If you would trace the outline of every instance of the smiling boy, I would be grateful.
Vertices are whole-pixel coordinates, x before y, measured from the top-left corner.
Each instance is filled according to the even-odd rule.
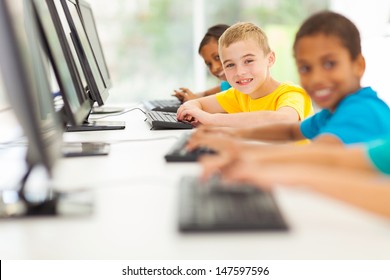
[[[215,95],[188,101],[179,108],[177,116],[179,120],[191,121],[195,125],[199,124],[234,127],[250,127],[266,123],[285,121],[301,121],[313,113],[311,101],[306,92],[300,86],[278,82],[270,76],[270,69],[275,62],[275,54],[270,48],[266,34],[256,25],[249,23],[237,23],[226,30],[219,40],[219,52],[227,80],[232,88]]]
[[[370,87],[361,87],[360,82],[365,70],[365,60],[361,52],[360,36],[357,28],[350,20],[340,14],[329,11],[325,11],[314,15],[307,19],[296,34],[293,49],[302,87],[307,91],[310,96],[323,110],[302,122],[284,123],[279,123],[268,125],[264,125],[249,129],[235,129],[225,133],[242,138],[269,141],[295,141],[305,139],[310,139],[317,143],[349,144],[367,142],[390,134],[390,111],[387,104],[377,97],[377,93]],[[221,129],[205,128],[197,132],[191,140],[188,147],[194,147],[201,145],[217,146],[202,139],[205,133],[222,132]]]

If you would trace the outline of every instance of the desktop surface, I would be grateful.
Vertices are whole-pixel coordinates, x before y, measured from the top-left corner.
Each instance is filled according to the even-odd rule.
[[[179,130],[165,130],[153,131],[144,121],[145,116],[140,111],[133,111],[122,115],[108,117],[107,121],[125,119],[127,124],[125,130],[78,132],[64,133],[64,141],[100,141],[111,143],[110,155],[99,157],[61,158],[53,171],[53,185],[59,190],[69,191],[83,189],[91,190],[94,198],[94,205],[91,215],[75,217],[65,216],[27,219],[1,220],[0,239],[8,241],[0,243],[0,257],[4,259],[157,259],[183,260],[208,259],[212,260],[223,259],[269,259],[280,260],[293,259],[297,260],[306,259],[390,259],[390,221],[336,201],[302,189],[276,188],[274,196],[289,227],[289,231],[265,232],[261,231],[243,232],[183,233],[178,230],[178,206],[180,191],[180,179],[185,176],[195,176],[200,173],[200,166],[196,163],[166,163],[163,156],[185,131]],[[94,176],[85,176],[86,170],[94,170]]]

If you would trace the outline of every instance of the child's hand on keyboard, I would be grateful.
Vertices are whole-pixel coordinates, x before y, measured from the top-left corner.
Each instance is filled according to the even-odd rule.
[[[177,119],[180,121],[186,121],[195,124],[199,124],[199,121],[197,117],[196,116],[203,111],[197,106],[199,104],[195,103],[197,102],[189,101],[180,106],[177,112]]]

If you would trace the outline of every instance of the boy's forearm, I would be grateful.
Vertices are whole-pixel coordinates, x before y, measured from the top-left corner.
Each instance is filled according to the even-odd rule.
[[[257,157],[257,162],[263,163],[286,163],[309,164],[319,166],[337,167],[341,168],[365,171],[368,172],[376,172],[374,167],[373,167],[365,154],[363,147],[350,148],[328,145],[308,144],[304,146],[295,146],[290,144],[288,145],[267,145],[258,147],[256,152],[254,147],[247,146],[246,151],[248,156]]]
[[[216,87],[211,88],[200,93],[201,95],[199,96],[207,96],[215,94],[220,92],[221,90],[220,91],[220,86],[216,86]]]
[[[390,207],[388,202],[390,195],[390,179],[387,177],[381,176],[377,173],[358,172],[355,170],[340,168],[329,167],[325,168],[320,168],[307,166],[305,174],[302,174],[303,184],[308,186],[309,188],[329,196],[348,203],[370,211],[390,218]]]
[[[198,101],[201,99],[191,99],[193,100],[186,101],[185,104],[186,107],[196,107],[200,109],[202,109],[202,105],[201,102]]]
[[[291,141],[296,141],[304,139],[303,135],[300,134],[300,132],[297,132],[296,124],[290,123],[270,123],[272,124],[267,124],[259,126],[254,127],[244,128],[237,130],[237,136],[244,139],[255,140],[269,142],[276,142],[281,143]]]
[[[327,166],[368,171],[374,171],[374,169],[365,155],[364,150],[361,148],[348,149],[344,147],[328,145],[310,144],[299,146],[292,143],[284,144],[263,144],[255,142],[236,141],[241,159],[247,161],[253,161],[254,164],[285,164],[289,163],[304,164],[311,164],[317,166]]]
[[[271,121],[270,119],[261,119],[260,112],[248,112],[246,113],[236,113],[226,114],[228,113],[213,114],[211,122],[207,125],[232,127],[233,128],[237,128],[237,136],[246,139],[264,141],[275,141],[279,142],[294,141],[305,139],[301,133],[299,128],[294,127],[298,122],[285,122],[275,120]],[[277,114],[277,112],[265,112],[263,116],[268,115]]]

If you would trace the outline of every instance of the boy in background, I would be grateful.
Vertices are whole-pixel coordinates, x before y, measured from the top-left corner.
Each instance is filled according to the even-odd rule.
[[[203,59],[210,73],[221,81],[220,85],[198,93],[194,93],[187,88],[182,87],[177,90],[174,90],[173,96],[177,97],[181,102],[185,102],[189,100],[211,95],[215,94],[228,89],[232,86],[227,82],[225,76],[218,52],[218,41],[226,29],[229,28],[229,25],[223,24],[217,24],[209,28],[201,41],[199,47],[198,52]]]
[[[270,74],[270,69],[275,62],[275,54],[270,48],[266,34],[258,27],[250,23],[237,23],[226,30],[219,40],[219,54],[227,80],[232,88],[214,95],[188,101],[179,108],[177,115],[178,120],[190,121],[195,125],[199,124],[234,127],[250,127],[265,123],[285,121],[301,121],[313,113],[312,104],[308,95],[301,87],[286,83],[281,83],[272,78]]]

